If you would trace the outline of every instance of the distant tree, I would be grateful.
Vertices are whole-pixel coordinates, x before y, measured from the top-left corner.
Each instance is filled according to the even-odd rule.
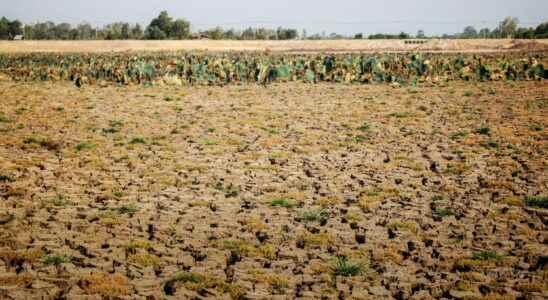
[[[480,38],[489,38],[491,33],[489,28],[482,28],[479,32],[478,34]]]
[[[255,38],[258,40],[264,40],[268,39],[268,33],[266,29],[267,28],[258,28],[257,30],[256,28]],[[275,36],[277,36],[276,34]]]
[[[216,40],[220,40],[224,38],[224,30],[219,26],[216,27],[207,31],[206,34],[209,39]]]
[[[77,39],[86,40],[94,39],[95,37],[95,29],[88,23],[82,23],[78,25],[77,24],[76,30],[78,34],[78,35]]]
[[[309,40],[321,40],[323,38],[322,35],[318,34],[320,33],[316,33],[312,35],[307,38]]]
[[[301,38],[304,39],[302,40],[307,39],[307,33],[306,29],[302,29]]]
[[[406,39],[410,38],[409,34],[408,34],[404,32],[400,32],[398,35],[398,38],[401,39]]]
[[[190,23],[187,21],[183,19],[178,19],[171,24],[171,29],[168,35],[170,38],[179,39],[186,39],[190,37]]]
[[[146,29],[145,36],[146,38],[152,40],[160,40],[167,39],[167,34],[157,26],[150,26]]]
[[[128,23],[122,23],[121,26],[121,39],[128,40],[126,39],[130,39],[131,34],[130,29],[130,24]]]
[[[548,38],[548,22],[544,22],[544,23],[539,24],[536,28],[534,32],[536,38]]]
[[[0,39],[8,39],[10,38],[9,31],[9,26],[10,22],[7,18],[3,17],[0,20]]]
[[[534,39],[535,37],[535,31],[533,28],[529,27],[530,28],[518,28],[516,34],[516,38],[525,39]]]
[[[242,32],[242,39],[245,40],[254,40],[255,38],[255,30],[254,32],[253,28],[250,27],[246,29]]]
[[[21,35],[23,32],[22,23],[18,20],[12,20],[14,21],[9,22],[8,29],[10,37],[10,38],[14,38],[17,35]]]
[[[499,23],[498,29],[501,36],[501,37],[506,38],[511,37],[516,33],[518,25],[519,22],[517,18],[510,17],[506,17],[504,20]]]
[[[228,39],[230,40],[235,39],[239,39],[239,34],[235,31],[236,30],[232,28],[224,32],[224,39]]]
[[[417,35],[416,37],[420,39],[424,39],[426,37],[425,34],[424,30],[418,30]]]
[[[140,24],[136,23],[134,27],[131,28],[131,39],[135,39],[138,40],[143,38],[144,37],[144,33],[142,28]]]
[[[354,39],[363,39],[363,33],[358,33],[354,35]]]
[[[10,21],[10,20],[4,17],[3,16],[0,20],[0,39],[12,39],[17,35],[23,34],[23,30],[21,22],[17,20]]]
[[[166,11],[162,11],[157,18],[152,19],[150,23],[145,32],[145,37],[148,39],[165,39],[169,37],[171,33],[173,23],[172,19]]]
[[[70,38],[71,25],[68,23],[62,23],[55,25],[53,30],[54,32],[54,39],[63,40],[69,40]]]
[[[33,34],[33,26],[31,25],[25,25],[23,30],[24,32],[24,37],[26,40],[30,40],[34,39]]]
[[[169,15],[167,11],[162,11],[157,18],[153,19],[150,24],[149,26],[152,27],[156,27],[168,35],[170,33],[173,22],[172,18]]]
[[[469,26],[465,27],[462,34],[461,35],[462,38],[466,38],[468,39],[473,38],[477,38],[478,34],[476,29],[472,26]]]

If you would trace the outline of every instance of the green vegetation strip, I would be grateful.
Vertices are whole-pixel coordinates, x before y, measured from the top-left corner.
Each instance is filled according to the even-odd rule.
[[[350,83],[393,82],[414,84],[423,81],[469,80],[476,81],[513,80],[536,80],[548,78],[547,61],[544,53],[481,54],[401,53],[373,54],[271,54],[259,52],[251,53],[239,53],[158,52],[152,53],[60,54],[54,53],[4,54],[0,55],[0,72],[8,75],[14,80],[28,81],[33,80],[46,81],[69,80],[80,86],[104,81],[122,84],[143,84],[147,85],[159,83],[222,85],[232,83],[248,82],[264,84],[272,82],[298,81],[311,82],[343,82]]]

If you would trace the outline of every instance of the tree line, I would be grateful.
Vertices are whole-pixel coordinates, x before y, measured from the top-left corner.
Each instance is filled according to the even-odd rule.
[[[288,40],[300,38],[313,40],[328,39],[342,39],[350,37],[335,33],[307,35],[306,30],[299,33],[297,29],[279,27],[275,29],[250,27],[243,30],[225,29],[219,26],[206,30],[192,33],[190,22],[182,18],[173,19],[166,11],[162,11],[156,18],[152,19],[148,26],[144,28],[138,23],[132,24],[125,22],[116,22],[97,28],[86,22],[73,26],[68,23],[62,23],[56,24],[50,21],[24,25],[18,20],[10,20],[5,17],[0,18],[0,39],[13,39],[20,36],[28,40],[137,40],[145,39],[150,40],[161,40],[170,39],[175,40],[205,38],[216,40],[226,39],[233,40]],[[419,30],[414,36],[402,31],[397,34],[378,33],[366,36],[361,33],[354,35],[354,39],[403,39],[416,38],[420,39],[437,37],[446,38],[521,38],[525,39],[548,38],[548,22],[544,22],[536,27],[518,27],[519,22],[516,18],[506,17],[495,29],[485,28],[478,30],[472,26],[466,26],[462,33],[452,34],[445,34],[441,36],[427,36],[423,30]]]

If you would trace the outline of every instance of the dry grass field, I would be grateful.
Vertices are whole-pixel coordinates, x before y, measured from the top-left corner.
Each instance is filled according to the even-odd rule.
[[[0,82],[0,299],[316,299],[548,299],[547,163],[548,89],[545,81],[480,83],[460,81],[411,87],[387,85],[277,83],[265,87],[250,84],[221,87],[187,86],[85,86],[79,89],[69,82]],[[84,42],[78,50],[111,51],[189,47],[186,42]],[[0,43],[3,51],[44,50],[69,51],[71,43],[53,42],[35,43]],[[294,42],[270,44],[250,42],[247,47],[313,48],[321,44]],[[357,50],[377,42],[318,42],[330,49],[341,43]],[[233,48],[235,43],[199,41],[191,46]],[[490,47],[504,45],[502,41],[491,41]]]
[[[235,41],[225,40],[221,41],[209,40],[163,41],[0,41],[0,52],[99,52],[185,50],[222,51],[257,51],[318,52],[324,51],[333,52],[357,52],[408,51],[455,52],[493,52],[523,50],[548,50],[548,40],[477,39],[469,40],[447,40],[433,39],[424,44],[405,44],[403,40],[335,40],[307,41],[298,40],[286,41]]]

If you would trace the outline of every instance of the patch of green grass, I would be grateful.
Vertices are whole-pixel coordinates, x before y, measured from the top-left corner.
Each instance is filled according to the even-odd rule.
[[[125,204],[117,208],[118,213],[123,214],[133,214],[139,211],[139,209],[135,204],[129,203],[131,204]]]
[[[490,128],[488,127],[482,127],[477,129],[476,128],[475,133],[485,135],[489,135],[490,133]]]
[[[465,91],[463,95],[463,96],[468,97],[472,96],[473,94],[473,92],[469,91]]]
[[[145,140],[144,139],[139,137],[137,137],[133,138],[130,142],[130,144],[146,144]]]
[[[490,148],[499,149],[500,147],[499,143],[493,140],[487,140],[485,144],[484,145],[485,147]]]
[[[542,125],[538,124],[532,124],[534,125],[530,125],[529,128],[530,130],[535,131],[543,131],[544,129],[544,127]]]
[[[504,258],[505,257],[501,255],[494,251],[479,251],[473,253],[472,258],[474,260],[479,260],[484,261],[489,260],[502,261]]]
[[[365,123],[364,122],[361,126],[357,127],[357,130],[364,132],[366,132],[370,130],[371,128],[371,126],[369,124]]]
[[[265,127],[260,128],[267,132],[271,134],[277,134],[279,133],[278,129],[275,128]]]
[[[61,207],[65,206],[70,203],[62,196],[57,196],[57,197],[51,200],[51,202],[54,206]]]
[[[270,202],[270,206],[274,206],[274,207],[278,206],[280,207],[291,208],[295,207],[295,203],[292,201],[288,199],[281,198],[279,199],[275,199]]]
[[[204,276],[200,274],[192,272],[181,272],[176,274],[173,278],[175,281],[183,283],[199,283],[205,280]]]
[[[363,265],[358,263],[354,263],[348,260],[346,257],[342,256],[338,256],[333,266],[332,267],[334,276],[338,276],[349,277],[356,276],[360,275],[363,271]]]
[[[438,208],[433,211],[433,216],[436,217],[442,218],[450,216],[454,216],[455,214],[453,211],[453,210],[446,208]]]
[[[0,123],[9,123],[13,121],[2,114],[0,114]]]
[[[212,133],[216,131],[216,129],[214,128],[208,128],[207,131],[208,133]]]
[[[450,135],[450,139],[453,140],[460,140],[461,138],[465,138],[468,134],[468,132],[464,131],[459,131]]]
[[[54,265],[60,265],[69,261],[69,257],[68,257],[65,255],[46,255],[45,257],[44,255],[43,261],[44,263]]]
[[[390,113],[388,116],[392,117],[401,118],[405,118],[413,116],[413,114],[409,112],[392,112],[394,113]]]
[[[112,119],[109,123],[109,127],[102,130],[105,133],[115,133],[120,132],[121,128],[123,124],[121,121],[113,120]]]
[[[368,137],[363,135],[356,135],[351,137],[351,141],[355,143],[360,143],[368,140]]]
[[[214,140],[207,139],[203,139],[205,140],[202,140],[202,144],[208,146],[218,145],[218,142]]]
[[[26,144],[36,144],[40,146],[48,149],[53,150],[59,149],[60,145],[57,143],[53,141],[48,139],[43,138],[31,137],[24,138],[23,143]]]
[[[548,209],[548,196],[526,196],[524,200],[525,204],[530,207]]]
[[[7,175],[0,175],[0,182],[12,182],[14,181],[13,178]]]
[[[443,197],[439,195],[434,195],[436,196],[433,196],[431,200],[434,202],[438,202],[443,200]]]
[[[79,152],[83,150],[88,150],[92,149],[96,147],[96,145],[90,142],[84,141],[79,143],[75,146],[75,150]]]
[[[327,220],[329,217],[329,212],[328,210],[324,208],[320,208],[320,209],[311,210],[303,212],[301,216],[303,220],[311,222],[316,221],[321,222]]]
[[[166,96],[166,98],[165,96],[163,100],[167,102],[169,102],[173,101],[173,98],[172,98],[168,96]]]

